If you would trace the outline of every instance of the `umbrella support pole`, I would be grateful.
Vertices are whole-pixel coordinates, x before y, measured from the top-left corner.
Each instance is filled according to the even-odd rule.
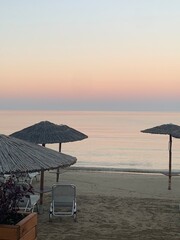
[[[59,180],[59,176],[60,172],[58,167],[57,169],[56,176],[56,182],[60,181]]]
[[[171,175],[172,161],[172,137],[173,136],[169,135],[169,179],[168,186],[168,190],[171,190]]]
[[[44,170],[41,170],[41,175],[40,188],[40,197],[39,204],[40,206],[38,207],[42,208],[43,202],[43,196],[44,182]]]
[[[43,211],[43,197],[44,183],[44,170],[41,170],[40,181],[40,194],[39,209],[39,213],[42,213]],[[42,146],[45,147],[45,143],[43,143]]]
[[[59,182],[59,178],[60,170],[61,169],[57,168],[56,177],[56,182]],[[59,143],[59,152],[61,152],[61,143]]]

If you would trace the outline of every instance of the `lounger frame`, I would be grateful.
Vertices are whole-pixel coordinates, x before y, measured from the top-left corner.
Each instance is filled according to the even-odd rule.
[[[76,197],[76,186],[72,184],[54,184],[52,187],[52,201],[50,205],[49,216],[49,220],[51,221],[53,217],[73,217],[74,221],[77,221],[77,216]]]

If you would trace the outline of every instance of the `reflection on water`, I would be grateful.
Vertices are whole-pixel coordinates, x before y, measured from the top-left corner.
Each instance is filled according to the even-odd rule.
[[[86,112],[44,111],[0,111],[1,125],[1,133],[7,135],[39,122],[47,120],[57,124],[65,124],[82,132],[88,135],[88,139],[76,142],[62,144],[62,152],[72,155],[77,157],[78,160],[76,164],[78,166],[125,168],[150,169],[163,169],[167,170],[168,166],[168,136],[164,135],[158,135],[142,133],[140,131],[147,128],[167,123],[172,123],[180,125],[180,113],[139,112]],[[173,170],[180,170],[180,139],[173,139]],[[47,144],[46,146],[58,151],[58,144]]]

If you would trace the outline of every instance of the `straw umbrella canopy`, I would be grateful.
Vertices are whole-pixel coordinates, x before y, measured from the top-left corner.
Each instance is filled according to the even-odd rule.
[[[176,138],[180,138],[180,129],[178,130],[177,130],[173,132],[172,133],[172,137]]]
[[[19,131],[15,132],[10,135],[11,136],[37,144],[43,144],[41,145],[45,146],[45,144],[59,143],[59,152],[61,152],[61,144],[64,143],[78,141],[88,138],[88,136],[83,133],[76,130],[66,125],[60,125],[52,123],[48,121],[42,121]],[[57,168],[57,176],[56,180],[58,183],[59,177],[59,168]]]
[[[172,163],[172,137],[173,132],[177,131],[178,129],[180,132],[180,126],[178,125],[176,125],[171,123],[169,124],[165,124],[158,126],[143,130],[141,132],[145,133],[158,134],[162,134],[169,135],[169,172],[168,177],[169,175],[169,180],[168,189],[171,190],[171,179],[172,173],[171,175]]]
[[[19,173],[30,172],[41,171],[40,192],[40,206],[43,202],[44,174],[45,170],[55,169],[59,167],[63,168],[74,164],[77,160],[76,158],[47,148],[12,137],[0,134],[0,174],[8,174]]]

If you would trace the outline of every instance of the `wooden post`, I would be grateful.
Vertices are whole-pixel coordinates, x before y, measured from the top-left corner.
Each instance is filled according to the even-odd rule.
[[[59,180],[59,176],[60,172],[59,168],[57,168],[56,178],[56,182],[60,181]],[[59,143],[59,152],[61,152],[61,143]]]
[[[44,170],[41,170],[41,174],[40,185],[40,205],[44,204],[43,203],[43,197],[44,183]]]
[[[171,190],[171,175],[172,161],[172,137],[173,136],[169,135],[169,177],[168,190]]]
[[[44,171],[42,168],[41,172],[40,181],[40,202],[39,211],[42,212],[43,210],[43,205],[42,207],[43,203],[43,197],[44,183]],[[42,146],[45,147],[45,145],[43,142]]]

